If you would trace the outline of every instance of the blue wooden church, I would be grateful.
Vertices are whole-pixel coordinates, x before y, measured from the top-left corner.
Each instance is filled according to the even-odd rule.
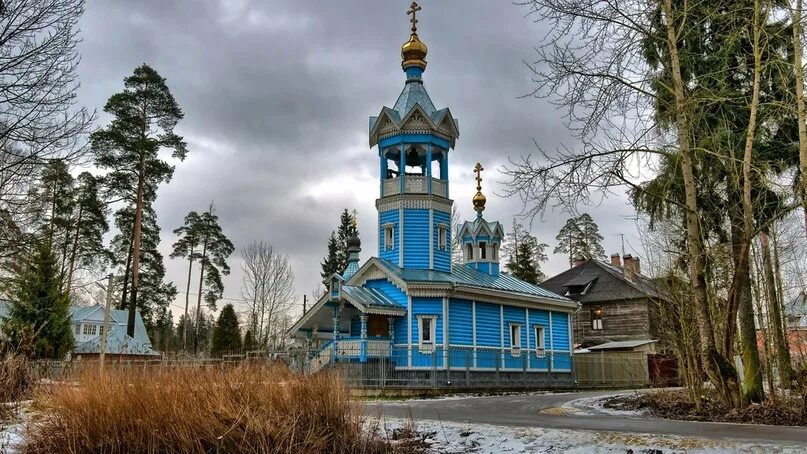
[[[464,222],[455,233],[451,227],[453,201],[450,197],[449,157],[459,136],[458,122],[448,108],[436,109],[423,84],[427,48],[417,35],[415,12],[421,8],[413,3],[411,37],[402,47],[402,68],[406,75],[404,87],[393,107],[385,107],[369,121],[369,146],[377,147],[379,164],[378,233],[378,254],[361,264],[359,238],[350,238],[348,267],[342,275],[331,276],[328,292],[296,322],[289,332],[306,345],[312,370],[335,364],[384,363],[386,373],[423,370],[482,375],[496,372],[497,379],[508,373],[520,381],[530,376],[544,384],[570,381],[572,368],[571,314],[578,308],[577,303],[501,272],[499,251],[505,233],[501,223],[483,218],[486,200],[481,187],[482,165],[476,164],[477,193],[472,198],[476,219]],[[456,233],[462,253],[462,263],[452,263],[452,238]]]

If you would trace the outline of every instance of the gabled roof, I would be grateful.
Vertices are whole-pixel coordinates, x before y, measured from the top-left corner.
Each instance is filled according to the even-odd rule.
[[[504,236],[504,231],[502,225],[497,221],[488,222],[481,217],[478,217],[472,221],[465,221],[459,229],[458,234],[461,240],[466,235],[470,236],[474,239],[482,234],[492,236],[499,236],[500,238]]]
[[[110,329],[107,339],[106,353],[110,355],[130,355],[159,356],[159,353],[152,349],[150,345],[134,339],[120,330],[116,330]],[[87,341],[76,345],[73,351],[74,354],[100,354],[101,336],[99,335]]]
[[[74,323],[83,321],[93,316],[93,318],[102,321],[103,319],[104,306],[100,305],[83,307],[75,306],[70,306],[71,322]],[[128,319],[128,310],[110,309],[110,332],[121,328],[125,334]],[[138,310],[135,314],[135,336],[136,341],[145,345],[152,346],[142,318]]]
[[[585,294],[569,295],[569,297],[584,303],[593,303],[618,300],[645,298],[659,298],[664,299],[664,288],[645,275],[637,274],[630,278],[626,277],[623,269],[594,259],[590,259],[584,263],[543,281],[538,285],[542,288],[562,295],[566,294],[569,286],[577,286],[591,284]]]

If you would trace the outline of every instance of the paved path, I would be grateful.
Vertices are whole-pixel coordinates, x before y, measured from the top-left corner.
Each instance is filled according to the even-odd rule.
[[[707,423],[656,419],[636,416],[617,416],[608,414],[586,415],[565,415],[555,411],[541,412],[545,410],[560,407],[576,399],[601,395],[614,395],[610,392],[589,392],[457,398],[428,400],[396,401],[383,401],[367,403],[368,414],[407,419],[410,415],[415,419],[441,420],[463,423],[500,425],[512,427],[528,427],[679,435],[715,439],[800,443],[807,446],[807,428],[721,423]]]

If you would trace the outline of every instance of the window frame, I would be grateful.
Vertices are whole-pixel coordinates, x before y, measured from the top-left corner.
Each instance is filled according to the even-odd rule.
[[[533,327],[533,333],[535,337],[535,354],[537,358],[544,358],[546,355],[546,343],[545,339],[546,333],[546,327],[542,325],[536,324]]]
[[[591,319],[591,329],[597,331],[603,331],[603,321],[604,311],[602,307],[595,307],[597,308],[592,308],[590,313]]]
[[[420,352],[430,353],[434,351],[436,346],[436,337],[437,333],[436,328],[438,317],[437,315],[427,315],[417,315],[418,331],[418,348]],[[424,320],[429,320],[429,340],[424,340],[423,334],[425,330],[423,328]]]
[[[443,224],[438,224],[438,250],[448,250],[448,227]]]
[[[395,245],[394,234],[395,228],[394,224],[387,224],[383,226],[384,230],[384,250],[393,250]]]
[[[510,348],[510,352],[511,356],[521,356],[522,348],[521,341],[522,327],[522,323],[514,322],[509,322]],[[516,331],[514,334],[514,330]]]
[[[487,242],[479,242],[480,260],[487,260]]]
[[[97,332],[97,325],[89,323],[81,325],[83,326],[82,330],[82,334],[86,336],[95,336]]]

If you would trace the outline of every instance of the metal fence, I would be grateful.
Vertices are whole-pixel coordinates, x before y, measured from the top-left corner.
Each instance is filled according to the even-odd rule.
[[[298,373],[315,373],[324,370],[339,372],[351,387],[379,389],[392,388],[443,389],[532,389],[566,387],[613,387],[644,386],[649,383],[647,354],[637,352],[576,354],[530,349],[511,350],[506,348],[460,347],[422,349],[415,345],[411,347],[369,344],[363,349],[348,342],[335,348],[330,343],[316,350],[291,349],[283,351],[232,352],[211,357],[192,357],[185,355],[168,355],[155,359],[128,359],[121,357],[105,361],[105,368],[136,372],[159,371],[163,369],[187,367],[212,369],[234,367],[250,364],[281,364]],[[101,367],[97,359],[39,363],[39,376],[58,379]]]

